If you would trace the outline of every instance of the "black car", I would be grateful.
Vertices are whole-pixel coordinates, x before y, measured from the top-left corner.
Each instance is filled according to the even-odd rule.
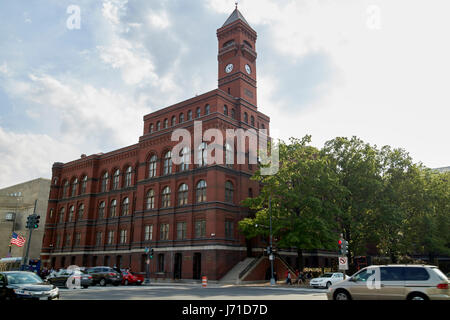
[[[41,300],[52,300],[59,299],[59,289],[55,286],[44,281],[38,276],[32,272],[18,271],[9,271],[7,272],[0,272],[0,300],[28,299]]]
[[[93,277],[85,271],[79,270],[69,270],[63,269],[55,273],[50,274],[47,278],[47,280],[49,283],[59,287],[71,288],[82,287],[86,289],[93,284]],[[73,282],[67,282],[71,280]]]
[[[108,284],[112,284],[116,286],[120,285],[122,281],[122,277],[121,273],[117,272],[113,268],[109,267],[103,267],[96,267],[90,268],[86,270],[89,275],[92,276],[93,280],[93,285],[100,284],[101,286],[105,286]]]

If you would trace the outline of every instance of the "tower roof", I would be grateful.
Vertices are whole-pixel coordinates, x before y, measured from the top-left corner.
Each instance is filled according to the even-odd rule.
[[[229,25],[238,20],[240,20],[244,23],[250,27],[249,23],[246,20],[240,11],[236,8],[230,16],[226,21],[222,27]]]

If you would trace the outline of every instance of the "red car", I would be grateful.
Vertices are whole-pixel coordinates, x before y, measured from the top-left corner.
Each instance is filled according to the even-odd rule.
[[[128,285],[132,284],[141,285],[144,281],[144,277],[140,275],[134,275],[130,272],[126,270],[121,270],[122,272],[122,284],[124,285]]]

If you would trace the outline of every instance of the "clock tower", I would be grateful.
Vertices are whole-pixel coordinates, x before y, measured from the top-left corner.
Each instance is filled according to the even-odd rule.
[[[218,43],[219,47],[218,60],[218,85],[220,89],[234,97],[246,102],[247,107],[256,109],[257,103],[256,59],[257,55],[255,48],[257,34],[250,26],[236,6],[236,8],[221,28],[217,30]]]

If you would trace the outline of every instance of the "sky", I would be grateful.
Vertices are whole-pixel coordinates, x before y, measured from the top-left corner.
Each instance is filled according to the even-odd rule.
[[[107,152],[137,143],[143,131],[143,116],[152,112],[217,88],[217,42],[216,33],[234,9],[234,0],[28,0],[0,1],[0,188],[41,177],[50,178],[53,162],[68,162],[79,158],[81,154]],[[446,0],[239,0],[239,9],[257,34],[258,110],[271,117],[271,137],[282,139],[312,135],[312,144],[320,148],[327,141],[337,137],[357,136],[366,142],[379,147],[386,145],[407,150],[415,161],[432,168],[450,166],[449,130],[450,108],[450,18],[450,1]]]

